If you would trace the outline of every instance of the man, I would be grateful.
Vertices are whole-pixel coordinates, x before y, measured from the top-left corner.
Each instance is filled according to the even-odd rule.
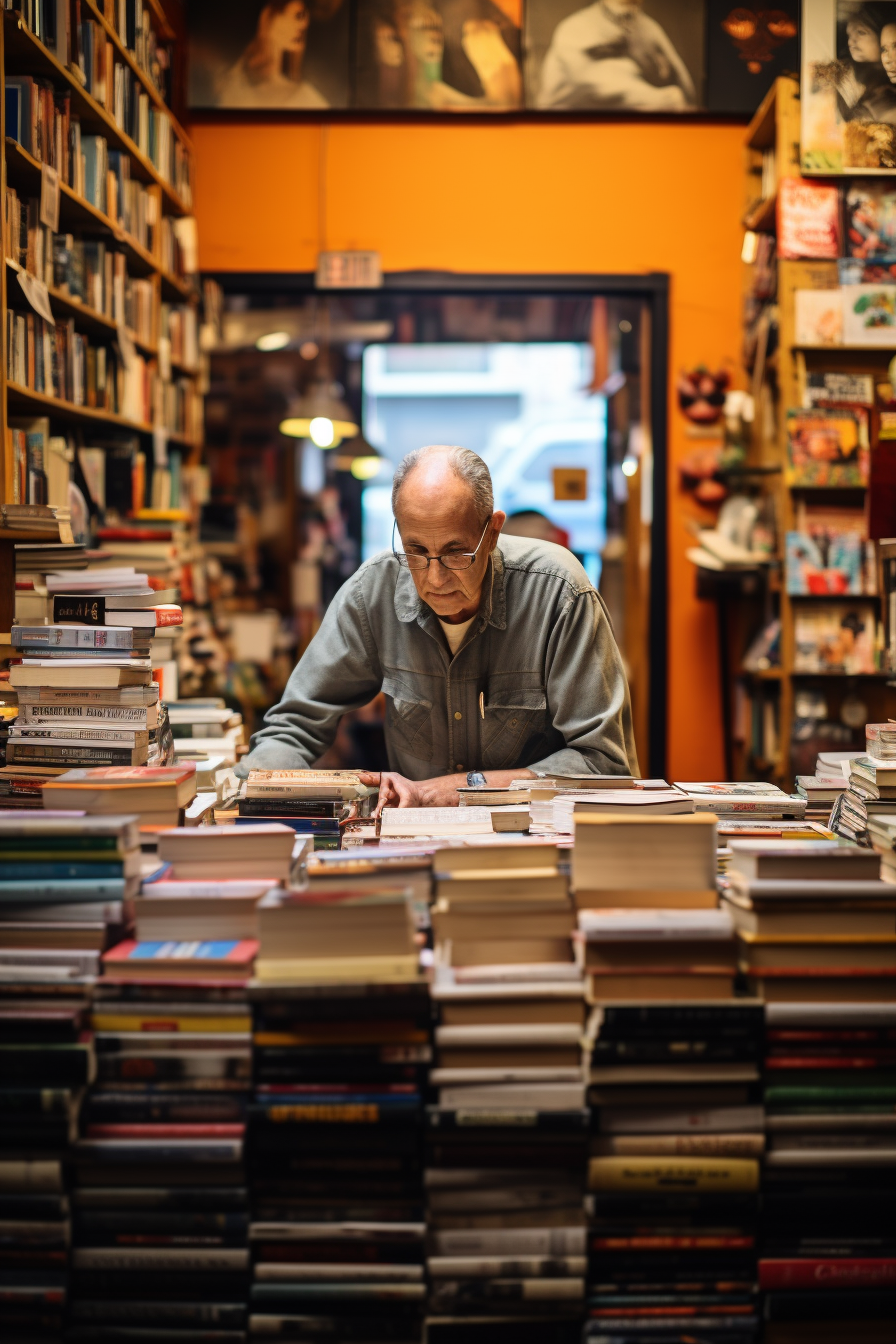
[[[484,462],[472,450],[434,445],[408,454],[393,477],[394,550],[381,553],[362,565],[335,596],[316,635],[291,676],[282,701],[270,711],[241,768],[308,768],[330,745],[341,715],[366,703],[382,689],[387,700],[386,741],[391,771],[368,779],[380,784],[379,805],[440,806],[457,804],[457,789],[479,771],[492,786],[546,772],[637,773],[627,682],[607,614],[581,566],[560,546],[522,538],[499,538],[505,515],[494,508],[491,478]]]
[[[661,25],[642,13],[643,0],[599,0],[558,23],[542,67],[537,104],[542,109],[591,109],[657,111],[681,111],[696,106],[696,94],[690,73]]]

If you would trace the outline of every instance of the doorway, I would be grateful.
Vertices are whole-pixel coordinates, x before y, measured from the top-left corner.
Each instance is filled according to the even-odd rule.
[[[213,505],[245,503],[275,462],[266,513],[267,555],[256,566],[256,575],[269,575],[270,600],[293,623],[300,653],[333,594],[363,559],[391,544],[390,477],[404,453],[427,442],[457,442],[483,455],[493,474],[497,505],[511,516],[507,529],[562,542],[578,556],[609,610],[631,685],[636,740],[644,774],[666,774],[666,437],[668,276],[485,276],[426,273],[386,276],[381,290],[319,292],[311,275],[218,274],[226,299],[223,343],[213,356],[208,423]],[[323,379],[334,382],[377,460],[354,473],[350,442],[333,452],[309,439],[285,439],[278,428],[304,390]],[[278,333],[276,350],[265,339]]]

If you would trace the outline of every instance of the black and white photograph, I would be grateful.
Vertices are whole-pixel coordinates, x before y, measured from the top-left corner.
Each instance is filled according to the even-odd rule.
[[[658,113],[695,111],[702,105],[704,65],[705,7],[701,1],[685,5],[672,0],[601,0],[579,7],[574,0],[529,0],[526,6],[526,102],[529,109]]]
[[[802,168],[805,173],[896,172],[896,0],[873,0],[867,4],[854,0],[803,0]]]
[[[192,109],[311,111],[347,107],[350,100],[350,0],[195,0],[188,5],[189,71],[188,102]]]
[[[355,106],[361,109],[400,109],[449,112],[483,112],[519,109],[522,105],[520,5],[517,0],[499,5],[492,0],[359,0],[356,13]]]

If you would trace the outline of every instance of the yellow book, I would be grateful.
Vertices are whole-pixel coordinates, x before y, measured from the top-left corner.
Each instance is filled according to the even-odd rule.
[[[252,1016],[171,1016],[161,1010],[156,1014],[135,1014],[94,1012],[92,1016],[93,1030],[103,1032],[142,1032],[150,1036],[153,1031],[168,1033],[175,1032],[206,1033],[222,1032],[233,1033],[247,1033],[252,1031]]]
[[[588,1189],[602,1191],[721,1192],[751,1192],[759,1189],[759,1162],[748,1159],[676,1156],[611,1156],[590,1158],[588,1173]]]
[[[257,1031],[252,1040],[257,1047],[290,1047],[331,1044],[357,1045],[368,1044],[427,1044],[430,1036],[425,1030],[409,1028],[405,1023],[380,1022],[375,1019],[369,1022],[342,1022],[310,1024],[308,1029],[297,1031]]]
[[[320,958],[257,958],[255,965],[256,980],[270,983],[296,981],[311,983],[341,983],[405,981],[419,981],[420,977],[418,953],[393,956],[371,956]]]

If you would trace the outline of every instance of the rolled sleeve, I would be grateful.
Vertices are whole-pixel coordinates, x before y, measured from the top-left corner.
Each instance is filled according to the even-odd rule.
[[[592,589],[569,598],[549,640],[546,659],[546,695],[555,730],[563,736],[566,745],[528,768],[545,773],[639,774],[627,680],[608,615],[598,594]]]
[[[236,773],[244,778],[250,769],[290,769],[311,767],[332,744],[342,715],[369,702],[381,688],[382,674],[363,599],[360,578],[356,576],[345,584],[329,607],[319,630],[290,676],[281,701],[265,714],[265,726],[252,737],[250,753],[240,763]]]

